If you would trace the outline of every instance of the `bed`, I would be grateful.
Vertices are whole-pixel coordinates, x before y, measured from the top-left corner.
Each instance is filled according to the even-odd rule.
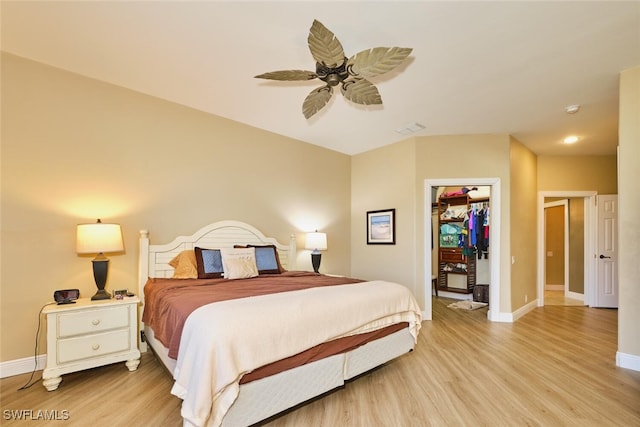
[[[365,281],[296,270],[296,243],[293,235],[286,244],[266,236],[255,227],[239,221],[221,221],[206,226],[189,236],[181,236],[166,244],[151,244],[147,230],[140,231],[139,293],[143,303],[141,326],[143,333],[142,352],[149,347],[173,376],[174,384],[171,392],[183,400],[181,412],[185,426],[246,426],[254,424],[331,390],[344,385],[346,381],[411,351],[415,345],[421,324],[421,310],[408,289],[399,284],[383,281]],[[180,276],[183,261],[189,264],[188,277]],[[193,277],[193,259],[194,255],[198,278]],[[225,267],[220,269],[219,252]],[[233,296],[224,296],[226,291],[233,292]]]

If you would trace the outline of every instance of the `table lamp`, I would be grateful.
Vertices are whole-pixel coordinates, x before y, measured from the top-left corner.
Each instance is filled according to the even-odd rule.
[[[98,254],[92,261],[94,278],[98,292],[90,299],[95,300],[110,299],[112,295],[104,289],[106,284],[109,260],[103,253],[124,251],[124,247],[121,228],[119,224],[114,224],[102,223],[99,218],[96,223],[86,224],[78,224],[77,229],[77,254]]]

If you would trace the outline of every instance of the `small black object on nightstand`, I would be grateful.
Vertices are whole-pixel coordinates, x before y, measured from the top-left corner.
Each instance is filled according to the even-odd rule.
[[[66,304],[73,304],[79,297],[79,289],[68,289],[66,290],[58,290],[54,291],[54,298],[55,302],[59,305]]]

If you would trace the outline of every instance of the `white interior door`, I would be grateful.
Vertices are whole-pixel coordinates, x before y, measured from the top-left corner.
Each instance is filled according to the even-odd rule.
[[[595,301],[594,307],[618,308],[618,273],[617,262],[618,240],[618,195],[603,195],[597,197],[598,212],[597,267],[597,279]]]

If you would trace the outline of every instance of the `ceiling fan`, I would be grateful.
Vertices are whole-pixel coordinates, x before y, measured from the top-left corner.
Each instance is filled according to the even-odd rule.
[[[342,45],[333,33],[318,21],[314,19],[308,38],[308,44],[312,55],[316,62],[316,71],[288,70],[270,72],[254,76],[258,78],[283,81],[297,81],[319,79],[327,84],[315,89],[305,98],[302,109],[304,116],[308,119],[324,107],[329,101],[333,93],[333,87],[341,84],[341,91],[345,98],[352,102],[364,105],[382,104],[382,100],[378,90],[367,78],[378,76],[394,69],[411,53],[412,48],[390,47],[378,47],[361,51],[349,58],[345,56]]]

